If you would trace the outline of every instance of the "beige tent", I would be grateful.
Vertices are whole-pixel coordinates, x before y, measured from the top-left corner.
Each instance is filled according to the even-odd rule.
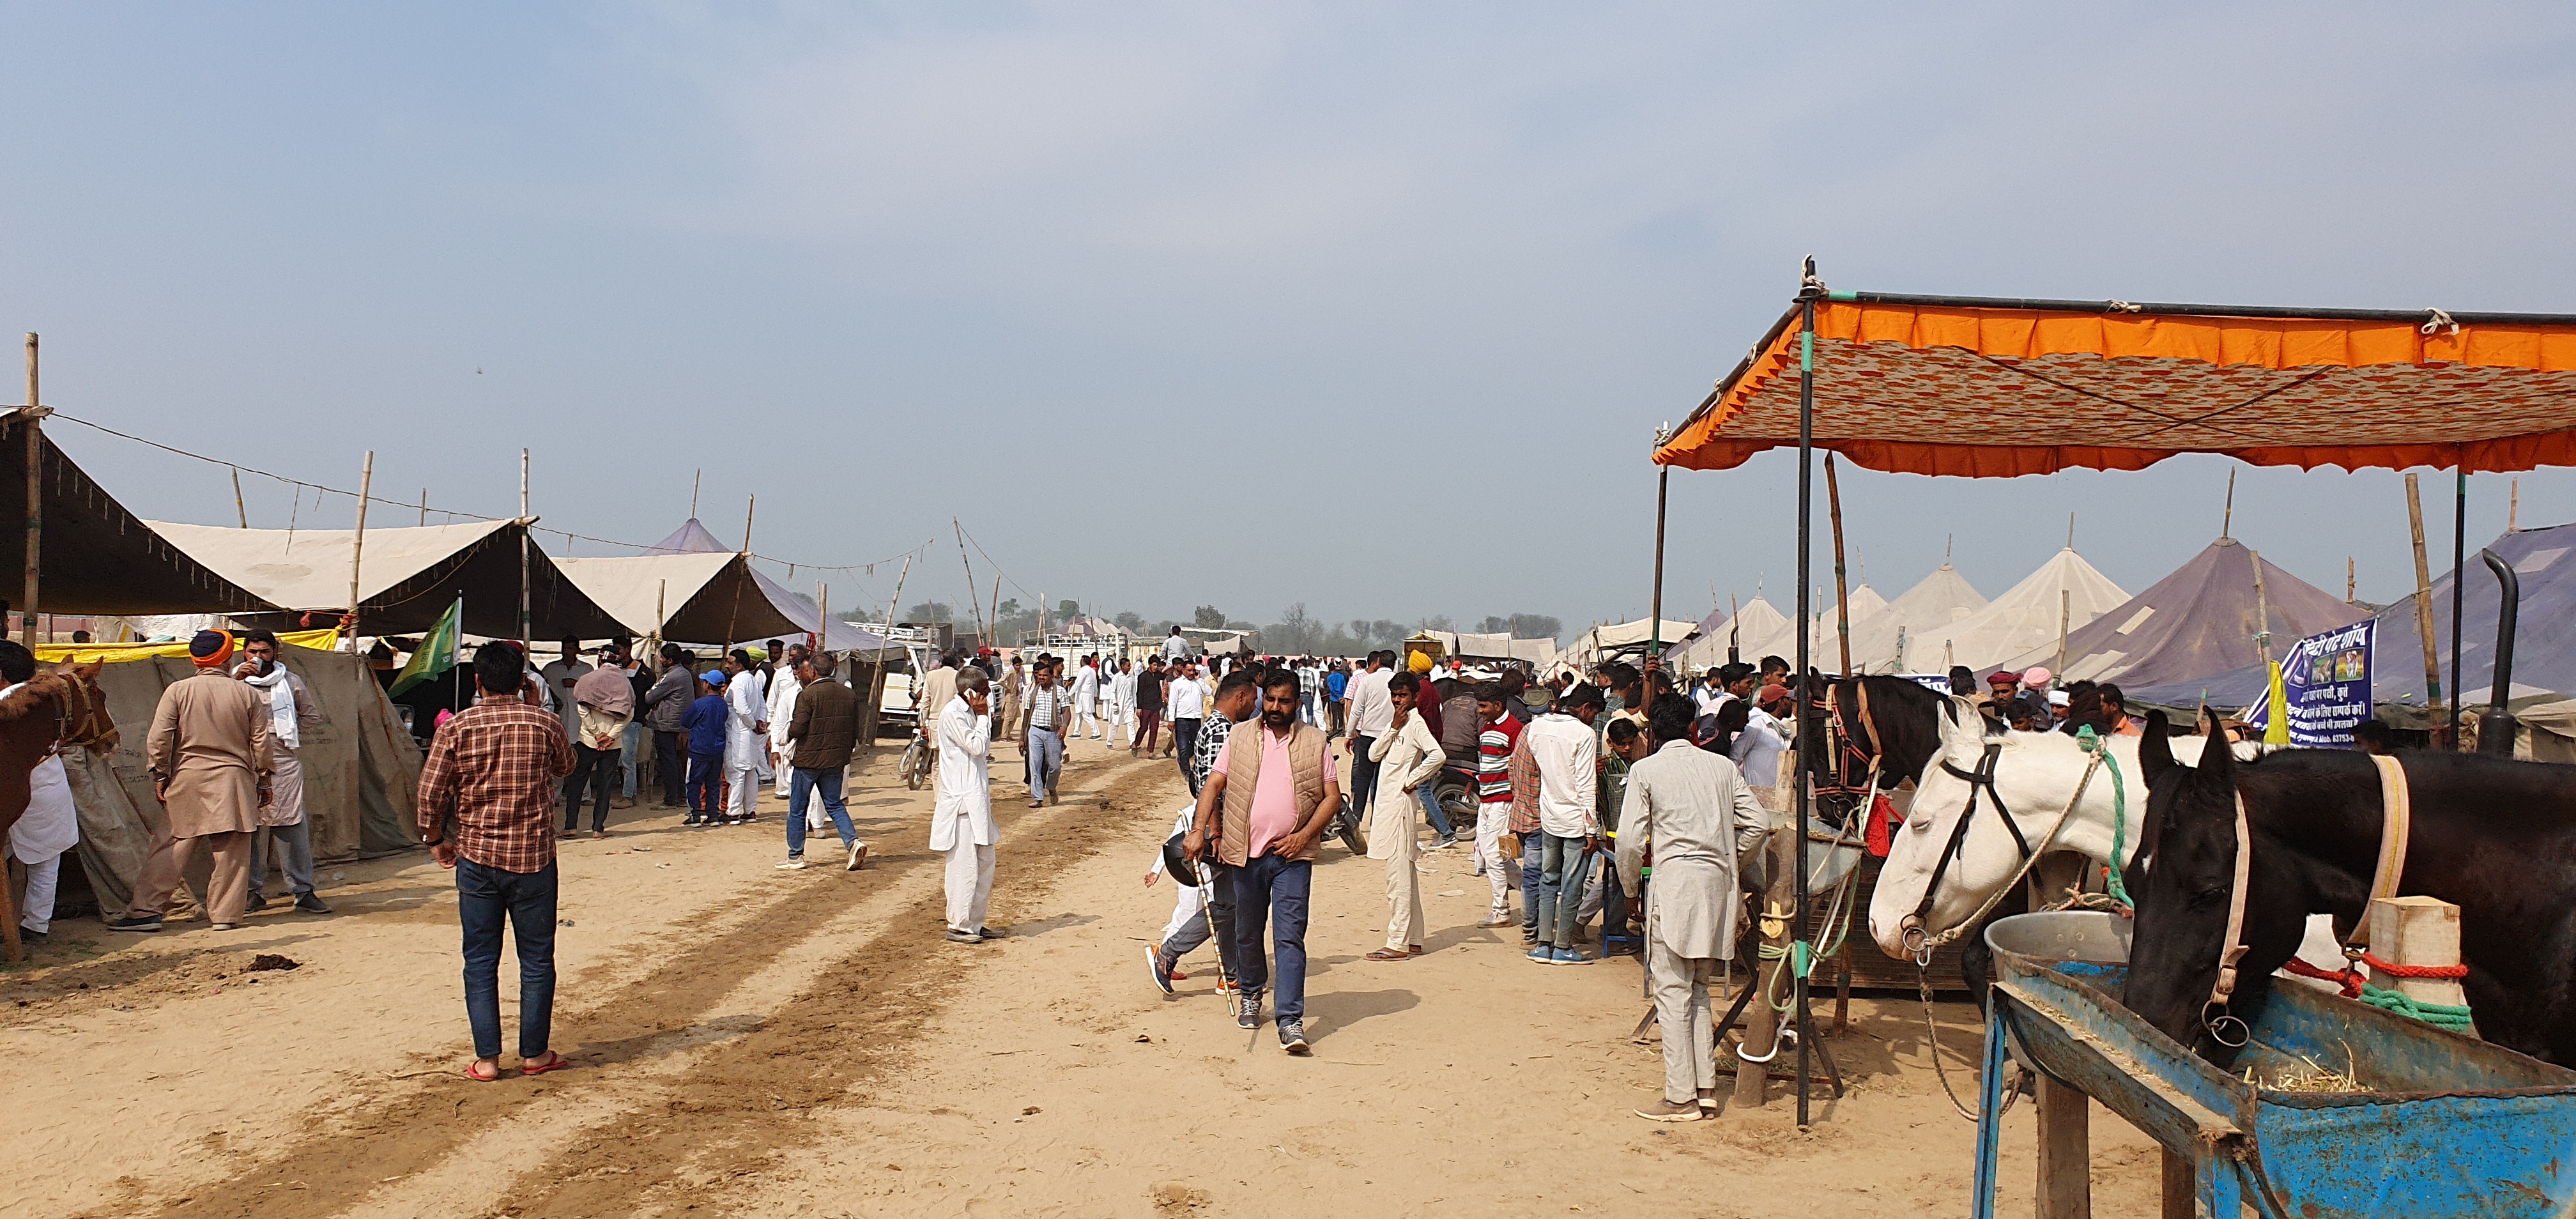
[[[1865,625],[1855,621],[1852,637],[1852,658],[1856,669],[1870,673],[1941,672],[1950,664],[1940,642],[1954,626],[1989,603],[1947,562],[1888,604],[1884,614],[1876,615]]]
[[[1676,661],[1692,673],[1726,663],[1730,640],[1749,664],[1758,662],[1761,653],[1753,650],[1754,645],[1776,634],[1786,634],[1788,619],[1758,595],[1752,602],[1737,607],[1731,617],[1716,620],[1703,626],[1701,634],[1677,655]]]
[[[305,683],[319,704],[324,723],[305,733],[299,752],[315,857],[334,859],[406,849],[416,840],[413,811],[422,756],[362,656],[287,646],[282,659]],[[120,729],[120,747],[105,756],[78,749],[63,753],[82,832],[77,852],[91,887],[107,910],[128,902],[164,813],[154,796],[144,754],[155,709],[164,687],[196,672],[185,658],[159,658],[104,665],[100,678],[109,714]]]
[[[657,635],[672,640],[717,643],[803,633],[804,629],[780,613],[749,577],[746,562],[734,552],[554,559],[567,578],[635,637]]]
[[[1698,625],[1686,621],[1662,620],[1659,633],[1655,620],[1646,617],[1629,622],[1594,626],[1578,636],[1574,644],[1559,655],[1558,660],[1578,669],[1588,669],[1606,656],[1622,649],[1643,646],[1659,636],[1666,651],[1687,643]]]
[[[1437,642],[1445,654],[1469,660],[1511,660],[1525,662],[1542,672],[1556,660],[1558,651],[1554,640],[1545,638],[1519,638],[1506,633],[1481,634],[1425,630],[1410,638]]]
[[[2044,645],[2053,648],[2059,636],[2062,612],[2067,631],[2079,628],[2128,600],[2128,594],[2080,557],[2071,547],[2060,551],[2036,571],[1979,610],[1908,645],[1919,656],[1937,656],[1947,646],[1956,664],[1968,666],[1982,677],[1990,668]]]
[[[525,521],[501,520],[439,526],[372,528],[366,531],[358,582],[360,629],[366,635],[426,630],[461,594],[465,601],[465,632],[493,638],[517,638]],[[147,521],[151,529],[195,561],[282,610],[337,613],[349,607],[354,530],[257,529]],[[533,636],[538,639],[604,639],[625,632],[619,623],[569,582],[542,551],[529,544],[525,558]]]
[[[1841,665],[1836,610],[1828,587],[1818,599],[1811,624],[1810,665],[1828,671],[1838,671]],[[1796,630],[1793,623],[1784,619],[1778,628],[1759,640],[1746,636],[1741,648],[1745,663],[1758,663],[1763,656],[1776,655],[1795,665]],[[1889,603],[1866,582],[1850,591],[1850,616],[1855,645],[1888,611]],[[1854,657],[1856,665],[1863,658],[1856,646]]]

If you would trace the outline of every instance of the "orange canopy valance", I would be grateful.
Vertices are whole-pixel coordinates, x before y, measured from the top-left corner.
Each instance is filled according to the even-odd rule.
[[[1816,302],[1814,443],[1871,469],[1940,475],[2013,476],[2070,468],[2137,469],[2182,452],[2216,452],[2259,465],[2367,467],[2458,466],[2473,473],[2576,463],[2576,317],[2252,309],[2087,302],[1982,301],[1838,292]],[[1795,306],[1654,455],[1656,463],[1701,469],[1730,469],[1760,451],[1797,443],[1801,335]]]

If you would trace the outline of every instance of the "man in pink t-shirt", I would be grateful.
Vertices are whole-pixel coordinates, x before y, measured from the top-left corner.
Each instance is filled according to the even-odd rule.
[[[1296,718],[1302,689],[1293,670],[1263,671],[1259,720],[1251,732],[1238,728],[1228,736],[1203,784],[1196,818],[1183,847],[1193,862],[1210,849],[1228,865],[1234,892],[1233,928],[1239,1028],[1258,1028],[1263,993],[1271,979],[1271,952],[1265,951],[1264,926],[1270,926],[1277,972],[1276,1022],[1283,1051],[1302,1056],[1309,1052],[1302,1023],[1311,869],[1319,840],[1343,801],[1324,733]]]

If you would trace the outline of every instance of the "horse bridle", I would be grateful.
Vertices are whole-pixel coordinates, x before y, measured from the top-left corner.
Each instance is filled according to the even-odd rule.
[[[1968,801],[1933,870],[1923,896],[1914,912],[1905,920],[1902,941],[1907,950],[1919,953],[1930,946],[1930,937],[1925,928],[1946,871],[1961,850],[1967,832],[1975,820],[1981,796],[1991,797],[1995,812],[2013,838],[2023,863],[2032,859],[2032,848],[2006,805],[1994,778],[2001,750],[2001,742],[1988,741],[1974,771],[1962,770],[1945,757],[1940,764],[1944,771],[1970,784]]]

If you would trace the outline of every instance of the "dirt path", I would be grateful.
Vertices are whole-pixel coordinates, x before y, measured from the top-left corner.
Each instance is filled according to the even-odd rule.
[[[1473,929],[1485,888],[1458,851],[1425,856],[1430,955],[1394,965],[1359,959],[1383,937],[1382,866],[1329,847],[1315,880],[1308,1060],[1235,1028],[1213,995],[1213,954],[1202,951],[1172,1000],[1146,980],[1141,946],[1165,925],[1172,890],[1139,881],[1184,794],[1170,762],[1138,763],[1079,743],[1062,805],[1031,811],[996,767],[1004,828],[993,913],[1015,936],[973,948],[939,941],[939,869],[923,838],[929,799],[872,770],[850,797],[881,862],[867,871],[776,872],[778,818],[744,830],[681,831],[667,814],[606,842],[566,844],[558,1039],[581,1069],[481,1086],[453,1074],[464,1054],[449,878],[417,858],[353,867],[335,919],[262,917],[230,939],[204,929],[122,942],[93,960],[78,943],[47,946],[55,965],[0,986],[0,1057],[13,1075],[0,1133],[19,1154],[10,1214],[203,1216],[1122,1215],[1414,1214],[1462,1203],[1475,1213],[1915,1215],[1964,1205],[1972,1129],[1951,1114],[1927,1068],[1916,1004],[1856,1002],[1851,1035],[1834,1043],[1853,1088],[1802,1135],[1780,1086],[1766,1109],[1690,1126],[1658,1127],[1628,1115],[1660,1086],[1658,1050],[1626,1038],[1641,1008],[1632,961],[1549,969],[1522,960],[1516,937]],[[2094,1121],[2097,1214],[2154,1213],[2154,1147],[2107,1116]],[[2005,1213],[2028,1214],[2030,1120],[2007,1124]],[[1972,1027],[1957,1008],[1944,1013],[1944,1052],[1955,1066],[1973,1054]],[[301,968],[243,975],[252,952],[283,952]]]

